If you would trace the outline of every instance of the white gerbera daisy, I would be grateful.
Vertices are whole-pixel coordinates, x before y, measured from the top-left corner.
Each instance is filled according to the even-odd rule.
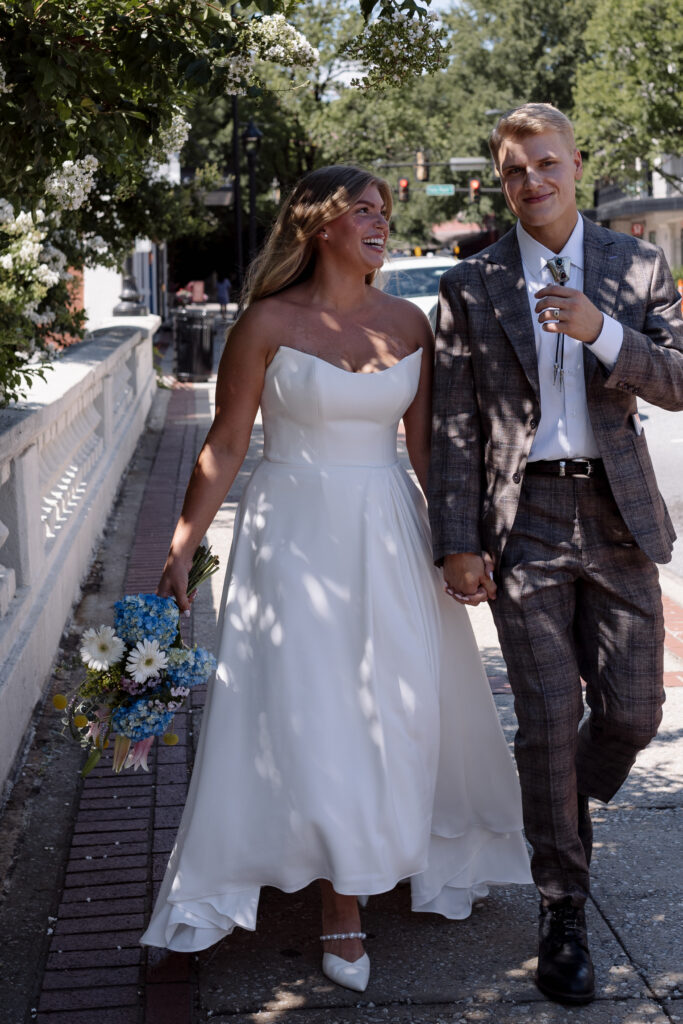
[[[105,671],[120,659],[125,649],[124,643],[115,633],[113,628],[109,626],[102,626],[98,629],[90,628],[83,634],[80,652],[83,662],[91,669],[98,671]]]
[[[139,641],[131,652],[126,663],[126,670],[136,682],[141,683],[154,676],[158,675],[159,671],[167,666],[167,654],[160,648],[157,639]]]

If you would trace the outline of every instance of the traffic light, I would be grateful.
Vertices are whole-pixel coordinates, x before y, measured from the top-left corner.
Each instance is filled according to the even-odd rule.
[[[481,188],[481,182],[477,179],[471,179],[469,182],[469,197],[470,201],[475,203],[479,202],[480,198]]]
[[[408,177],[401,177],[398,181],[398,202],[407,202],[409,199],[409,195],[410,189]]]
[[[416,180],[425,182],[429,180],[429,174],[430,170],[427,156],[425,152],[421,150],[417,150],[415,157],[415,164],[414,168]]]

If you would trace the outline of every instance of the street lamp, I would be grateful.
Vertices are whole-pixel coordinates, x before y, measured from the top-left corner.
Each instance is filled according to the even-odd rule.
[[[249,181],[249,256],[250,260],[254,257],[256,249],[256,197],[255,164],[262,137],[262,133],[251,117],[242,136],[242,141],[247,157]]]

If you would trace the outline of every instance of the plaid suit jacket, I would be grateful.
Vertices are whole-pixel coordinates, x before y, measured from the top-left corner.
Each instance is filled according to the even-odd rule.
[[[514,228],[496,243],[445,273],[441,281],[437,324],[433,409],[432,452],[428,493],[435,562],[440,562],[447,553],[489,551],[497,563],[514,521],[527,459],[541,413],[537,362],[533,328],[518,244]],[[622,348],[612,373],[597,360],[587,344],[583,350],[588,412],[613,493],[624,520],[641,549],[655,562],[669,562],[675,533],[655,479],[644,433],[637,436],[632,418],[638,397],[669,410],[683,409],[683,324],[680,298],[660,248],[584,221],[584,291],[599,310],[616,318],[625,328]]]

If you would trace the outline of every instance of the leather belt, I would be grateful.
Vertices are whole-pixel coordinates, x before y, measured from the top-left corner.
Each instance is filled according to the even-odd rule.
[[[573,477],[588,478],[596,476],[606,476],[602,459],[575,458],[563,460],[540,460],[527,463],[525,473],[532,475],[540,475],[556,477]]]

